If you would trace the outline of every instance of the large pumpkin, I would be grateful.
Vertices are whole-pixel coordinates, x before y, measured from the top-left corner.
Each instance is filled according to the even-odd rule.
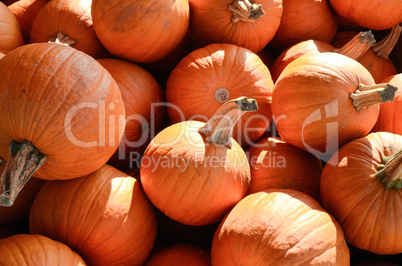
[[[43,186],[37,196],[31,209],[29,220],[30,232],[34,234],[41,234],[66,244],[81,255],[89,265],[139,265],[144,263],[154,244],[157,229],[156,218],[153,208],[146,197],[138,181],[111,166],[105,165],[103,167],[87,176],[71,180],[48,181]]]
[[[172,52],[186,34],[189,23],[189,5],[188,0],[168,0],[164,1],[156,0],[93,0],[91,11],[93,19],[95,32],[105,47],[115,56],[139,63],[150,63],[160,59]]]
[[[0,103],[0,157],[6,161],[7,165],[2,177],[2,197],[3,204],[11,205],[19,190],[33,173],[40,179],[70,179],[91,173],[101,167],[112,155],[118,147],[124,131],[124,123],[119,125],[119,119],[124,119],[124,105],[117,84],[106,70],[90,56],[64,45],[47,43],[38,43],[25,45],[14,50],[0,60]]]
[[[337,149],[353,139],[365,136],[370,132],[376,122],[379,112],[379,103],[392,100],[397,89],[389,84],[380,84],[376,85],[370,73],[363,66],[353,59],[337,53],[327,52],[329,53],[309,54],[300,57],[291,63],[283,70],[274,87],[273,94],[272,110],[279,135],[287,142],[301,149],[324,156],[331,156]]]
[[[86,265],[83,259],[75,252],[71,250],[71,248],[64,244],[41,235],[20,234],[12,236],[0,240],[0,265],[16,266],[21,265],[44,265],[77,266],[81,265],[82,266]]]
[[[7,6],[0,1],[0,52],[5,54],[14,49],[20,46],[25,44],[21,31],[19,24],[15,16]]]
[[[378,132],[352,141],[341,148],[324,167],[321,180],[321,196],[323,205],[341,224],[347,242],[356,247],[377,254],[397,254],[402,252],[402,233],[400,229],[402,225],[402,189],[402,136],[386,132]]]
[[[243,0],[225,0],[221,1],[211,0],[190,0],[190,17],[191,17],[189,30],[191,36],[199,45],[203,46],[213,43],[229,43],[249,49],[256,53],[263,49],[270,41],[274,36],[280,24],[282,13],[282,0],[257,0],[253,1]]]
[[[346,244],[342,230],[338,222],[311,197],[301,192],[290,189],[268,189],[248,196],[241,200],[226,216],[215,233],[211,250],[211,257],[212,265],[324,265],[350,265],[349,250]]]
[[[203,225],[215,223],[242,198],[246,195],[250,181],[250,168],[244,151],[234,139],[230,137],[235,123],[240,117],[243,112],[256,110],[257,106],[255,100],[249,100],[245,96],[237,99],[226,102],[207,123],[196,121],[186,121],[174,124],[161,131],[151,142],[148,146],[141,161],[141,181],[147,196],[156,207],[172,219],[181,223],[189,225]]]
[[[244,114],[238,122],[235,128],[233,137],[241,146],[246,147],[259,138],[270,124],[271,118],[271,98],[273,83],[268,69],[257,55],[249,50],[232,44],[211,44],[192,52],[180,61],[169,76],[166,87],[166,96],[168,103],[168,115],[172,122],[176,123],[187,120],[196,120],[205,122],[228,100],[243,96],[249,97],[257,100],[259,107],[258,111],[252,113]]]
[[[91,14],[91,0],[52,0],[39,10],[32,24],[30,35],[30,43],[41,42],[54,42],[68,45],[86,53],[95,58],[100,58],[107,57],[108,53],[99,40],[93,29],[93,24]]]

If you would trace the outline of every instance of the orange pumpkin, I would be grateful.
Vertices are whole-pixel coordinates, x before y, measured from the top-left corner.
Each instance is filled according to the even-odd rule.
[[[357,1],[351,0],[328,0],[336,12],[346,19],[363,27],[375,30],[385,30],[393,27],[402,22],[402,6],[400,0],[389,0],[385,1],[379,0],[361,0]]]
[[[188,244],[178,244],[176,245],[169,246],[159,251],[155,255],[151,256],[145,265],[148,266],[156,265],[154,266],[164,265],[189,266],[187,265],[202,266],[207,266],[211,265],[210,251],[206,248],[194,245]]]
[[[311,197],[301,192],[290,189],[269,189],[248,196],[241,200],[226,216],[215,233],[211,250],[211,257],[212,265],[339,265],[350,265],[350,253],[345,241],[341,227],[331,214],[327,212]]]
[[[17,20],[15,16],[7,6],[0,1],[0,53],[6,54],[12,50],[16,48],[25,44],[21,31],[20,27]]]
[[[182,59],[169,76],[166,86],[166,98],[169,104],[167,109],[170,120],[175,123],[187,120],[196,120],[205,122],[228,100],[244,96],[256,99],[260,108],[256,112],[244,114],[235,127],[233,137],[241,146],[246,147],[258,139],[269,125],[271,120],[271,97],[273,82],[268,69],[257,55],[249,50],[230,44],[211,44],[205,47],[197,49]]]
[[[117,84],[106,70],[90,56],[75,49],[64,45],[48,43],[37,43],[25,45],[14,50],[0,60],[0,103],[0,157],[7,162],[6,169],[1,177],[1,197],[2,204],[11,205],[21,188],[32,174],[41,179],[69,179],[88,174],[98,169],[113,155],[119,144],[125,127],[118,123],[120,118],[124,119],[124,105]],[[18,74],[14,71],[18,68]]]
[[[41,8],[45,6],[50,0],[19,0],[7,7],[14,13],[19,23],[20,28],[26,44],[30,42],[30,31],[35,17]]]
[[[32,24],[30,35],[30,43],[43,42],[54,42],[68,45],[89,55],[95,58],[99,58],[108,57],[108,53],[99,40],[93,29],[93,24],[91,14],[91,0],[52,0],[39,10]]]
[[[253,1],[243,0],[226,0],[222,1],[206,0],[190,0],[190,17],[191,17],[189,29],[191,36],[201,47],[213,43],[229,43],[246,48],[256,53],[262,50],[271,40],[274,36],[280,24],[282,13],[282,0],[277,1],[271,0],[257,0]]]
[[[154,244],[157,229],[156,218],[153,208],[145,196],[141,186],[135,179],[108,165],[104,166],[87,176],[71,180],[48,181],[43,186],[37,196],[31,209],[29,220],[30,232],[36,234],[41,234],[64,243],[80,254],[89,265],[140,265],[145,262]]]
[[[402,252],[402,233],[399,229],[402,225],[401,215],[402,205],[401,199],[402,195],[402,179],[401,175],[402,167],[402,136],[386,132],[372,133],[365,137],[354,140],[342,147],[325,166],[321,178],[321,198],[324,206],[341,224],[347,242],[356,247],[377,254],[397,254]]]
[[[351,40],[338,49],[334,47],[330,44],[325,42],[314,40],[309,40],[300,42],[288,48],[284,51],[278,56],[270,69],[271,74],[274,81],[275,82],[285,67],[291,62],[303,55],[311,53],[334,52],[342,54],[356,60],[362,56],[371,46],[375,41],[373,34],[369,31],[364,32],[356,33]]]
[[[53,265],[68,266],[72,265],[76,266],[81,265],[87,265],[79,255],[64,244],[41,235],[19,234],[4,239],[0,239],[0,265],[8,265],[12,266],[23,265]]]
[[[142,185],[146,194],[155,207],[174,220],[187,225],[205,225],[217,222],[242,198],[246,195],[250,180],[250,168],[244,151],[234,139],[230,137],[235,123],[244,112],[257,110],[256,100],[249,100],[245,96],[237,99],[226,102],[207,123],[196,121],[187,121],[174,124],[161,131],[149,144],[142,158],[140,172]]]
[[[272,110],[279,135],[287,142],[299,148],[321,156],[331,156],[337,149],[353,139],[363,137],[371,131],[379,115],[379,103],[392,100],[397,88],[389,84],[375,84],[371,75],[363,66],[353,59],[337,53],[327,52],[329,53],[309,54],[300,57],[292,62],[283,70],[274,87],[273,94]]]
[[[248,193],[251,194],[270,188],[289,188],[303,192],[311,196],[319,202],[319,187],[322,168],[321,160],[317,157],[311,154],[301,150],[287,143],[278,137],[268,137],[261,140],[246,150],[248,157],[251,170],[251,178],[250,187]]]
[[[125,108],[126,119],[125,128],[125,133],[118,149],[108,162],[110,164],[122,170],[135,167],[139,169],[140,159],[151,139],[163,128],[166,115],[166,108],[164,102],[164,92],[156,80],[148,71],[133,63],[118,59],[99,59],[98,62],[110,73],[117,83],[121,93]]]
[[[399,88],[395,94],[394,101],[385,103],[381,105],[379,116],[375,125],[372,131],[376,132],[383,131],[389,132],[397,134],[402,135],[402,120],[400,116],[402,113],[402,73],[395,75],[391,76],[383,80],[382,82],[388,83],[394,86]]]
[[[329,43],[333,38],[337,30],[338,23],[335,15],[327,0],[283,0],[283,12],[280,25],[274,37],[269,45],[278,51],[282,51],[295,44],[309,39],[321,41]]]
[[[189,20],[189,5],[188,0],[165,1],[153,0],[139,0],[135,1],[127,0],[93,0],[91,11],[94,23],[94,29],[97,35],[105,47],[115,56],[139,63],[150,63],[161,59],[171,53],[183,38],[188,30]]]

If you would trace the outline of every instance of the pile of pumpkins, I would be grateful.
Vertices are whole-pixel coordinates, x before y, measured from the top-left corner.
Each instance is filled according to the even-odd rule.
[[[395,265],[402,260],[402,93],[402,6],[399,0],[136,0],[8,0],[0,3],[0,265],[343,265]]]

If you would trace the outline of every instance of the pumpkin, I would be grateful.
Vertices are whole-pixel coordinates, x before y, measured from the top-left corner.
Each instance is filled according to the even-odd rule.
[[[244,96],[256,99],[260,108],[256,112],[244,114],[235,127],[233,137],[242,147],[247,147],[261,136],[269,125],[271,120],[271,98],[273,83],[268,69],[257,55],[249,50],[232,44],[212,44],[195,50],[182,59],[170,74],[167,81],[165,95],[169,104],[167,108],[169,117],[173,124],[187,120],[196,120],[205,122],[228,100]]]
[[[0,53],[6,54],[12,50],[16,48],[25,44],[18,22],[15,16],[7,6],[0,1]]]
[[[110,73],[117,83],[121,93],[125,108],[126,119],[124,135],[118,149],[108,162],[110,164],[122,170],[135,167],[139,169],[140,159],[150,141],[163,127],[166,110],[165,104],[163,104],[164,96],[163,90],[153,76],[147,71],[141,67],[133,63],[118,59],[99,59],[98,62]]]
[[[308,54],[300,57],[292,62],[283,70],[274,87],[273,93],[272,110],[279,135],[288,143],[306,151],[322,156],[332,156],[337,149],[353,139],[363,137],[371,131],[379,115],[379,103],[393,100],[394,95],[397,88],[389,84],[375,84],[371,74],[358,62],[346,56],[337,53],[327,52],[328,53]]]
[[[402,120],[399,118],[402,113],[402,73],[395,75],[393,75],[383,80],[383,81],[392,85],[399,88],[394,97],[394,101],[385,103],[381,105],[379,116],[375,125],[372,131],[376,132],[380,131],[384,131],[402,135]]]
[[[365,28],[368,28],[374,30],[385,30],[393,27],[402,22],[402,6],[400,0],[389,0],[385,1],[379,0],[363,0],[359,1],[349,0],[329,0],[331,5],[337,13],[346,19],[359,25]]]
[[[5,55],[4,54],[0,52],[0,59],[4,57]]]
[[[369,31],[364,32],[356,33],[350,41],[345,44],[341,47],[337,48],[328,43],[316,40],[308,40],[300,42],[288,48],[279,55],[274,62],[270,70],[274,83],[276,81],[283,70],[288,64],[303,55],[311,53],[334,52],[342,54],[356,60],[364,54],[371,46],[375,42],[374,35]]]
[[[95,58],[102,58],[110,56],[99,40],[93,29],[93,24],[91,14],[91,0],[52,0],[39,10],[32,24],[30,35],[30,43],[43,42],[54,42],[70,46],[87,54]]]
[[[229,43],[246,48],[256,53],[262,50],[271,40],[274,36],[280,24],[282,13],[282,0],[257,0],[253,1],[245,0],[225,0],[221,1],[207,0],[190,0],[190,17],[191,17],[189,29],[190,35],[201,47],[213,43]]]
[[[319,158],[311,154],[301,150],[287,143],[278,137],[268,137],[262,139],[250,147],[246,150],[251,170],[251,178],[250,187],[248,193],[251,194],[270,188],[289,188],[303,192],[311,196],[319,202],[319,187],[322,168],[322,164]]]
[[[225,216],[215,234],[212,242],[211,255],[212,265],[338,265],[349,265],[350,254],[340,226],[330,213],[326,212],[313,198],[301,192],[290,189],[269,189],[246,196]]]
[[[159,251],[148,259],[146,266],[150,266],[155,265],[155,266],[164,265],[177,265],[188,266],[186,265],[203,266],[201,265],[207,266],[211,265],[210,251],[206,248],[190,244],[178,244],[176,245],[169,246]]]
[[[40,190],[32,206],[29,219],[30,232],[34,234],[41,234],[66,244],[81,255],[89,265],[140,265],[145,262],[154,244],[157,228],[156,218],[153,208],[145,196],[141,186],[135,179],[106,164],[98,170],[86,176],[70,180],[47,181]]]
[[[189,5],[188,0],[165,1],[153,0],[140,0],[136,1],[126,0],[93,0],[91,11],[94,24],[94,29],[101,42],[112,54],[118,57],[139,63],[150,63],[161,59],[171,53],[183,38],[188,30],[189,20]]]
[[[299,42],[311,39],[329,43],[333,38],[337,30],[338,23],[336,17],[327,0],[283,0],[283,13],[279,27],[274,37],[269,45],[278,51],[282,51]]]
[[[186,121],[174,124],[164,129],[150,142],[142,158],[140,172],[142,185],[147,196],[153,204],[167,216],[180,223],[197,226],[211,224],[220,220],[230,208],[246,195],[250,181],[250,168],[244,151],[234,139],[230,137],[235,123],[244,112],[257,110],[256,100],[241,97],[225,103],[207,123],[196,121]]]
[[[386,132],[372,133],[365,137],[354,140],[342,147],[329,161],[324,168],[321,179],[321,196],[323,205],[339,222],[343,229],[346,241],[355,247],[377,254],[397,254],[402,252],[402,233],[399,229],[402,225],[401,214],[402,204],[401,200],[402,190],[401,168],[402,164],[402,136]]]
[[[118,86],[108,72],[90,56],[73,48],[63,45],[52,43],[37,43],[25,45],[14,50],[0,60],[0,122],[0,157],[7,162],[6,169],[1,177],[1,205],[12,205],[19,191],[32,174],[41,179],[69,179],[88,174],[98,169],[113,155],[119,144],[124,131],[124,122],[119,125],[118,121],[124,119],[124,106]]]
[[[64,244],[41,235],[17,234],[0,240],[0,264],[13,266],[24,265],[63,265],[67,266],[72,265],[76,266],[81,265],[87,265],[79,255]]]
[[[18,198],[11,207],[4,207],[0,206],[0,224],[12,223],[23,220],[28,218],[29,212],[34,199],[35,199],[36,195],[44,182],[43,180],[32,177],[23,188]],[[5,165],[0,164],[0,174],[4,171]]]
[[[402,26],[397,26],[392,28],[388,35],[380,41],[374,44],[361,56],[356,60],[360,63],[367,68],[373,77],[376,82],[380,82],[389,76],[397,74],[396,68],[393,62],[389,57],[390,54],[393,50],[399,38],[400,34],[402,30]],[[339,47],[348,40],[353,33],[351,32],[341,32],[336,35],[340,35],[333,42],[334,47]]]
[[[14,13],[14,14],[19,24],[23,38],[26,44],[30,42],[30,31],[35,17],[41,8],[45,6],[50,0],[19,0],[7,7]]]

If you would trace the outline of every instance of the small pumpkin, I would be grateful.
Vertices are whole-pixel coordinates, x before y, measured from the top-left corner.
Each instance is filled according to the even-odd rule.
[[[156,207],[173,220],[184,224],[197,226],[215,223],[224,216],[227,211],[246,195],[250,181],[250,167],[243,149],[231,136],[234,125],[243,113],[247,111],[255,111],[257,107],[256,100],[241,97],[225,103],[207,123],[196,121],[186,121],[174,124],[161,131],[149,144],[142,158],[140,172],[142,185],[147,196],[153,204]]]
[[[287,143],[278,137],[268,137],[260,140],[246,150],[251,170],[251,178],[250,187],[248,193],[250,194],[271,188],[288,188],[300,191],[309,195],[319,202],[319,188],[322,166],[321,160],[317,157],[311,154],[297,148]]]
[[[7,6],[0,1],[0,53],[6,54],[12,50],[16,48],[25,44],[21,31],[18,21],[15,16]]]
[[[21,32],[24,38],[25,43],[30,43],[30,31],[35,17],[41,8],[45,6],[50,0],[19,0],[7,7],[14,13],[14,14],[19,23],[20,29],[21,27]]]
[[[402,6],[400,0],[389,0],[385,1],[379,0],[362,0],[358,1],[350,0],[328,0],[336,12],[346,19],[359,25],[365,28],[368,28],[374,30],[385,30],[393,27],[402,22]]]
[[[206,248],[190,244],[178,244],[169,246],[159,251],[150,257],[144,266],[149,266],[156,265],[154,266],[165,265],[169,265],[186,266],[190,265],[201,266],[207,266],[211,265],[210,250]]]
[[[0,264],[13,266],[24,265],[54,265],[67,266],[72,265],[76,266],[80,265],[82,266],[86,265],[83,259],[73,250],[64,244],[41,235],[33,234],[18,234],[0,240]]]
[[[155,241],[157,227],[156,218],[153,208],[146,197],[139,183],[132,177],[127,175],[111,166],[105,164],[98,170],[86,176],[70,180],[49,181],[44,184],[37,196],[31,209],[29,220],[30,233],[41,234],[66,244],[81,255],[89,265],[142,265],[150,253]]]
[[[385,103],[381,105],[379,116],[375,125],[372,131],[375,132],[384,131],[402,135],[402,119],[399,118],[402,113],[402,73],[399,74],[390,76],[382,81],[390,84],[396,87],[400,88],[395,94],[394,101]]]
[[[53,43],[37,43],[25,45],[13,50],[0,60],[0,115],[0,157],[7,161],[6,168],[1,177],[1,205],[12,205],[19,191],[34,173],[36,178],[47,179],[69,179],[88,174],[98,169],[113,155],[119,144],[124,131],[124,125],[118,123],[120,117],[125,118],[124,106],[118,86],[109,73],[92,57],[71,47]],[[14,70],[18,68],[18,75]]]
[[[321,198],[324,206],[341,224],[347,242],[355,247],[377,254],[397,254],[402,252],[402,233],[399,229],[402,225],[401,215],[402,205],[401,199],[402,195],[402,136],[386,132],[372,133],[365,137],[354,140],[342,147],[328,162],[324,168],[321,179]]]
[[[276,81],[283,70],[288,64],[303,55],[311,53],[334,52],[342,54],[356,60],[362,56],[372,45],[375,41],[374,36],[370,31],[355,33],[352,39],[345,44],[338,48],[333,47],[331,44],[324,42],[316,40],[308,40],[300,42],[288,48],[279,55],[274,62],[270,70],[274,83]]]
[[[246,0],[226,0],[222,1],[206,0],[190,0],[190,17],[191,17],[189,29],[190,35],[201,47],[213,43],[229,43],[246,48],[256,53],[260,51],[271,41],[279,27],[283,10],[282,5],[282,0],[256,0],[252,1]]]
[[[94,29],[102,44],[114,55],[118,57],[139,63],[150,63],[161,59],[171,53],[184,37],[187,32],[189,23],[189,5],[188,0],[165,1],[153,0],[139,0],[135,1],[129,0],[93,0],[91,10],[94,25]]]
[[[174,123],[190,120],[195,120],[206,122],[226,101],[243,96],[249,97],[257,100],[259,108],[256,112],[244,114],[238,122],[234,129],[233,138],[243,147],[247,147],[261,136],[269,125],[271,120],[271,98],[273,83],[269,70],[258,56],[249,50],[232,44],[216,43],[195,50],[182,59],[169,75],[166,86],[166,99],[169,104],[167,109],[170,120]]]
[[[225,217],[215,233],[212,244],[211,253],[212,265],[339,265],[350,265],[350,253],[339,223],[312,198],[304,193],[290,189],[268,189],[263,191],[249,195],[240,201]]]
[[[272,110],[279,135],[287,142],[299,148],[321,156],[331,156],[342,146],[353,139],[363,137],[371,131],[379,115],[379,104],[393,99],[395,92],[397,88],[389,84],[376,84],[368,70],[356,61],[346,56],[337,53],[327,52],[328,53],[308,54],[300,57],[292,62],[283,70],[274,87],[273,94]]]
[[[338,22],[335,15],[327,0],[283,0],[283,13],[279,27],[273,39],[269,44],[271,47],[280,52],[295,44],[309,39],[321,41],[329,43],[334,37],[337,30]]]
[[[110,56],[99,40],[93,29],[93,23],[91,15],[91,0],[52,0],[39,10],[32,23],[30,34],[30,43],[43,42],[54,42],[70,46],[95,58],[102,58]]]

